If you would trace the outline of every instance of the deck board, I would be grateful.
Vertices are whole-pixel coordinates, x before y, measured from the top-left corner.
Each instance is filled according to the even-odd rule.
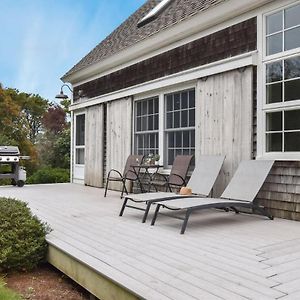
[[[185,235],[179,235],[181,221],[160,215],[155,226],[150,226],[149,221],[153,214],[153,208],[150,212],[148,223],[141,224],[142,212],[127,209],[122,217],[118,216],[122,201],[117,193],[111,191],[109,197],[103,199],[103,190],[72,184],[58,184],[56,185],[34,185],[21,188],[7,187],[0,187],[0,196],[11,196],[28,202],[33,212],[41,219],[49,223],[53,231],[46,237],[49,243],[137,295],[143,299],[188,299],[292,299],[299,294],[300,278],[300,249],[299,245],[300,235],[300,227],[298,222],[279,219],[272,221],[260,216],[228,213],[215,210],[206,210],[192,215]]]

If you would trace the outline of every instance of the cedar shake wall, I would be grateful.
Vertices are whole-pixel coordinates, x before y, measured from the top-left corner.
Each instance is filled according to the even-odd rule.
[[[159,78],[220,60],[252,51],[257,49],[257,21],[255,17],[199,39],[135,64],[102,77],[83,84],[74,88],[75,102],[79,90],[83,90],[84,94],[89,98],[95,97]]]
[[[300,221],[300,161],[276,161],[267,178],[257,197],[258,203],[264,206],[276,217]]]

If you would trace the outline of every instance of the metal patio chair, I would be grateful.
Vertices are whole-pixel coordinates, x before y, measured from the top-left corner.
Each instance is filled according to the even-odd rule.
[[[193,155],[177,155],[174,160],[170,174],[168,176],[160,173],[155,174],[155,175],[154,179],[150,181],[149,188],[149,192],[152,185],[154,187],[156,191],[158,191],[157,187],[166,188],[166,191],[172,192],[172,187],[180,188],[186,185],[186,179]]]
[[[235,213],[239,213],[238,208],[250,208],[254,212],[256,211],[272,220],[273,220],[273,216],[266,211],[264,207],[260,206],[256,203],[255,198],[269,173],[275,161],[251,160],[249,161],[242,161],[230,182],[223,193],[220,198],[195,198],[187,197],[183,199],[169,200],[163,202],[159,201],[155,202],[157,205],[151,224],[154,225],[161,207],[174,211],[185,211],[185,215],[180,233],[184,234],[190,216],[193,212],[210,208],[217,208],[234,211]],[[177,215],[176,218],[180,218]]]
[[[155,192],[135,194],[131,194],[124,197],[124,199],[119,216],[122,216],[126,207],[144,211],[142,222],[144,223],[146,220],[152,203],[159,201],[165,201],[170,199],[174,199],[188,197],[208,197],[211,193],[216,180],[219,174],[225,159],[225,156],[218,156],[202,155],[197,158],[196,166],[192,174],[190,179],[187,184],[188,187],[192,189],[192,195],[187,196],[172,192]],[[128,202],[141,203],[147,204],[144,210],[142,207],[128,204]]]
[[[106,182],[104,197],[106,197],[108,188],[109,182],[121,182],[122,184],[121,198],[123,198],[124,191],[125,191],[127,195],[128,193],[126,186],[126,181],[128,180],[133,182],[134,181],[138,181],[139,179],[138,175],[136,171],[133,167],[138,165],[141,164],[144,157],[143,155],[129,155],[127,159],[123,173],[123,175],[120,171],[113,169],[111,169],[108,173],[107,177]]]

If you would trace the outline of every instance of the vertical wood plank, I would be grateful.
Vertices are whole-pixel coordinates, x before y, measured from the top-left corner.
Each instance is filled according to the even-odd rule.
[[[86,114],[86,128],[85,167],[85,184],[91,186],[99,187],[103,187],[103,105],[99,105],[95,106],[89,107],[88,106]]]

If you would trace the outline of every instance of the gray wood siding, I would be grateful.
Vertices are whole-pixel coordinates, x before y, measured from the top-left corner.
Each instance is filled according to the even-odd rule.
[[[276,161],[267,178],[263,186],[258,194],[257,199],[261,205],[265,206],[275,217],[277,217],[300,221],[300,161]]]
[[[110,169],[114,169],[119,170],[122,174],[123,172],[127,157],[131,154],[132,140],[132,98],[126,98],[107,103],[107,137],[106,160],[106,173],[108,173]],[[120,190],[120,184],[118,183],[111,182],[109,186],[110,189]]]
[[[85,154],[85,177],[84,181],[86,185],[98,187],[103,187],[103,105],[98,105],[87,108],[86,115],[86,129]]]
[[[253,87],[252,83],[253,77],[253,71],[251,66],[243,70],[236,70],[215,75],[199,80],[197,89],[198,91],[196,109],[196,119],[197,123],[196,130],[196,147],[198,154],[222,155],[226,155],[226,159],[223,167],[221,176],[216,185],[214,191],[214,195],[220,195],[232,176],[238,165],[242,159],[252,159],[252,146],[253,100]]]

